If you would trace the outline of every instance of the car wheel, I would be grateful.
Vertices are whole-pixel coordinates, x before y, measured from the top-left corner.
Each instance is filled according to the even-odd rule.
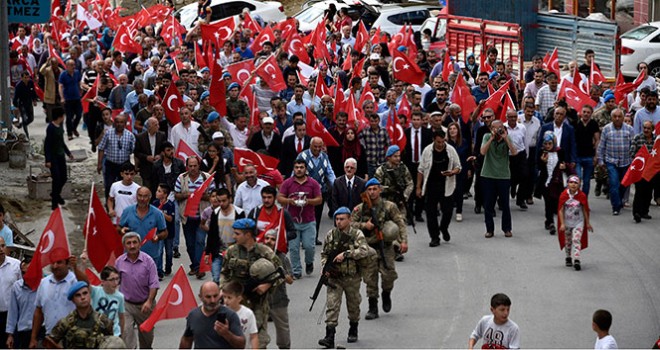
[[[649,69],[648,73],[651,74],[649,75],[655,77],[660,76],[660,61],[655,61],[649,65]]]

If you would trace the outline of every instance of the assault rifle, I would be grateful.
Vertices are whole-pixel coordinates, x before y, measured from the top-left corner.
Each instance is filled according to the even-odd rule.
[[[384,239],[382,230],[381,225],[377,216],[376,209],[372,204],[371,200],[368,195],[366,191],[361,194],[361,198],[364,204],[371,214],[371,221],[374,226],[373,233],[371,234],[375,235],[377,241],[379,254],[381,258],[384,268],[388,269],[387,263],[385,259],[384,246]]]
[[[332,251],[328,254],[325,265],[324,265],[318,282],[316,286],[313,294],[310,298],[312,301],[309,311],[311,312],[315,303],[315,302],[319,295],[321,290],[324,285],[330,288],[336,288],[336,286],[329,281],[329,277],[339,276],[339,271],[337,267],[334,262],[335,257],[345,250],[340,250],[343,245],[340,244],[338,249]]]

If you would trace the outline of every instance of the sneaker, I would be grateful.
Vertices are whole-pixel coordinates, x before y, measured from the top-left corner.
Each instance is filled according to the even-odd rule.
[[[506,238],[511,238],[512,236],[512,232],[510,231],[506,231],[504,234]]]
[[[612,215],[614,216],[618,216],[620,212],[618,211],[620,210],[613,210]]]
[[[456,216],[456,221],[458,222],[462,222],[463,220],[462,214],[461,213],[457,213]]]
[[[492,238],[494,235],[494,233],[492,232],[486,232],[485,237],[486,238]]]
[[[308,263],[310,264],[306,264],[306,273],[307,275],[311,275],[313,273],[314,267],[313,263]]]
[[[576,271],[580,271],[581,269],[581,267],[580,260],[575,260],[573,266]]]
[[[572,258],[568,257],[566,257],[565,260],[565,266],[570,267],[574,266],[573,265]]]
[[[181,257],[181,255],[179,251],[177,250],[176,249],[173,253],[173,258],[176,258],[177,259]]]
[[[396,258],[395,256],[395,261],[400,262],[404,261],[404,255],[400,253],[397,253]]]
[[[302,274],[298,273],[294,273],[293,275],[294,279],[298,280],[302,278]]]

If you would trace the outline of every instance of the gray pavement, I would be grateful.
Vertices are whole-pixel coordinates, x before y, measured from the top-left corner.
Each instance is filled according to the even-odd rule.
[[[480,317],[489,313],[489,301],[492,294],[502,292],[510,296],[513,303],[510,316],[521,328],[522,348],[594,348],[595,334],[591,329],[591,315],[596,309],[603,308],[611,311],[614,319],[611,331],[621,348],[650,348],[660,334],[660,232],[660,207],[651,206],[652,220],[634,225],[630,209],[624,209],[620,216],[612,216],[609,202],[604,197],[594,198],[592,193],[590,200],[594,232],[590,234],[590,246],[582,254],[583,270],[578,272],[564,266],[564,253],[560,250],[556,236],[551,236],[543,229],[543,203],[537,199],[526,213],[512,207],[514,238],[505,238],[500,230],[493,239],[485,239],[483,217],[473,213],[473,200],[466,201],[464,207],[464,222],[451,221],[451,241],[436,248],[428,248],[429,239],[425,224],[417,224],[417,236],[409,226],[410,250],[404,262],[396,263],[399,276],[393,292],[393,309],[388,315],[380,311],[380,318],[372,321],[360,320],[359,341],[348,348],[463,348],[467,346],[467,339]],[[315,273],[294,282],[288,289],[290,299],[289,314],[293,348],[318,348],[317,340],[324,336],[324,323],[317,324],[325,299],[323,292],[312,311],[308,312],[311,296],[319,275],[319,253],[317,248]],[[185,319],[160,321],[156,326],[154,347],[159,348],[176,348],[185,326]],[[346,311],[343,306],[337,333],[337,343],[346,346],[348,323]],[[44,133],[43,117],[39,107],[31,133],[35,136]],[[175,264],[189,265],[182,236],[181,249],[183,259],[175,259]],[[87,137],[73,140],[76,147],[87,149]],[[324,234],[332,226],[331,220],[324,216],[321,228]],[[196,296],[202,281],[192,277],[191,284]],[[271,347],[276,348],[274,328],[271,323]],[[366,314],[367,300],[363,296],[361,315]],[[160,285],[163,290],[169,278]],[[496,228],[500,223],[498,214]]]

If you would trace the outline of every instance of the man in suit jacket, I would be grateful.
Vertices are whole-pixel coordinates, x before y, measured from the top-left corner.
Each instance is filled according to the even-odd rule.
[[[252,136],[248,146],[251,150],[257,152],[261,150],[266,150],[271,157],[280,158],[282,146],[282,140],[280,135],[274,132],[274,119],[271,117],[264,117],[261,123],[262,125],[262,130]]]
[[[344,206],[352,210],[356,206],[361,203],[361,194],[365,189],[365,180],[355,175],[357,168],[357,161],[353,158],[348,158],[344,163],[344,168],[345,174],[336,179],[333,184],[332,195],[332,210]]]
[[[545,123],[541,128],[536,147],[537,155],[542,150],[543,136],[547,130],[553,132],[556,137],[560,148],[563,149],[567,160],[571,167],[574,167],[577,161],[577,149],[574,129],[570,124],[565,122],[566,118],[566,107],[560,106],[554,109],[554,122]]]
[[[298,154],[310,147],[311,138],[306,133],[306,126],[304,122],[299,120],[294,123],[295,132],[294,135],[289,136],[284,139],[282,146],[280,161],[278,169],[285,179],[291,176],[293,169],[293,161],[297,158]]]
[[[421,158],[421,154],[425,147],[433,142],[433,133],[430,129],[422,127],[422,112],[413,112],[411,116],[411,127],[404,131],[407,139],[403,154],[403,162],[408,168],[413,177],[414,186],[417,186],[417,176],[419,161]],[[424,209],[424,199],[416,196],[412,195],[408,202],[408,222],[411,222],[413,213],[416,221],[423,222],[422,213]]]
[[[145,127],[146,131],[139,134],[136,138],[136,143],[134,151],[134,155],[136,160],[136,165],[139,169],[140,174],[143,181],[143,185],[151,190],[154,195],[158,184],[152,182],[153,172],[153,164],[160,159],[163,145],[167,140],[165,133],[159,131],[159,123],[157,119],[153,117],[146,120]]]

